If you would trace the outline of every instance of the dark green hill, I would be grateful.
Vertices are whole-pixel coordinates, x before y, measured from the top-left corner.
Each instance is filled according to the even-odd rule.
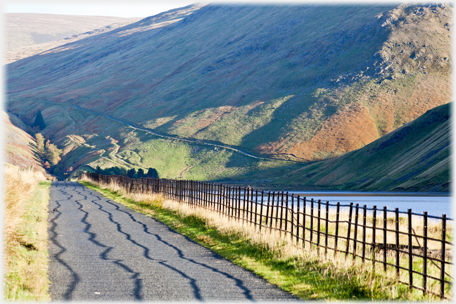
[[[312,164],[290,173],[275,181],[290,188],[294,187],[312,189],[341,189],[346,190],[381,191],[450,192],[451,174],[450,170],[451,156],[450,146],[451,136],[450,103],[429,111],[415,121],[407,124],[365,147],[340,157]]]
[[[42,131],[67,152],[62,164],[76,168],[82,165],[157,168],[161,176],[203,179],[224,178],[264,168],[265,161],[203,144],[208,143],[222,144],[257,155],[306,161],[327,159],[361,148],[437,106],[450,102],[450,29],[452,10],[449,5],[387,5],[215,5],[191,6],[150,17],[133,24],[71,43],[7,65],[7,109],[31,124],[39,109],[47,127]],[[126,122],[166,135],[200,141],[195,143],[165,139],[131,128]],[[285,162],[268,162],[266,167],[284,168]],[[96,113],[109,114],[112,119]]]

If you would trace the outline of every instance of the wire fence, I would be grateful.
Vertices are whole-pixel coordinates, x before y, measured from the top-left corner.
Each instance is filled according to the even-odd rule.
[[[319,254],[339,256],[364,263],[371,263],[373,271],[395,272],[396,280],[424,293],[432,294],[444,299],[452,299],[452,262],[453,242],[452,219],[443,214],[441,217],[429,215],[425,212],[415,214],[410,208],[405,212],[397,209],[390,210],[385,207],[381,208],[339,203],[335,204],[293,195],[283,191],[266,192],[246,187],[234,186],[194,181],[144,178],[134,179],[122,176],[85,173],[88,179],[105,184],[114,184],[130,193],[161,194],[170,199],[211,210],[238,221],[250,224],[263,233],[269,231],[278,231],[283,238],[289,238],[296,246],[311,250],[318,250]]]

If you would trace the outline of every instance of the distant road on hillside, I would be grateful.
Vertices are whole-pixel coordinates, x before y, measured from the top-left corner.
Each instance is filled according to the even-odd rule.
[[[141,127],[134,125],[129,122],[119,119],[103,113],[98,112],[75,105],[65,103],[64,105],[69,105],[81,110],[90,112],[97,115],[103,116],[107,118],[127,125],[135,129],[139,130],[164,138],[189,142],[204,145],[230,150],[244,155],[255,159],[270,160],[279,160],[295,162],[299,162],[299,161],[279,159],[274,158],[262,157],[254,155],[236,148],[224,145],[205,142],[201,140],[184,138],[180,138],[180,137],[161,134],[146,128]],[[49,101],[43,101],[49,103],[56,105],[62,105],[61,103],[57,103]]]
[[[299,300],[292,295],[281,290],[252,273],[234,264],[206,248],[197,244],[150,217],[133,211],[75,182],[53,182],[51,187],[49,209],[49,267],[50,293],[53,301],[75,300],[80,301],[141,301],[260,301]]]

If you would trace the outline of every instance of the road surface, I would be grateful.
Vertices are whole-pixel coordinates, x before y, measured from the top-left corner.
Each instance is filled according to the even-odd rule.
[[[100,300],[123,301],[145,300],[150,301],[216,301],[220,300],[237,301],[258,301],[299,300],[292,295],[281,290],[252,273],[237,266],[220,256],[190,240],[150,217],[135,212],[116,202],[106,199],[100,194],[74,182],[53,182],[51,187],[49,209],[49,267],[50,293],[53,301],[73,300],[86,301]]]

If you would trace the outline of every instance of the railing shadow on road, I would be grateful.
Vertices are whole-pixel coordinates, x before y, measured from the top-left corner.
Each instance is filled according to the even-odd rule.
[[[78,210],[79,210],[85,214],[81,222],[85,224],[86,226],[83,232],[89,234],[89,241],[99,247],[106,248],[99,256],[104,260],[112,262],[126,271],[132,274],[131,278],[135,280],[134,284],[135,288],[133,293],[136,300],[142,300],[141,292],[142,284],[142,280],[137,277],[141,274],[136,272],[135,272],[126,265],[122,264],[120,260],[111,260],[107,258],[107,254],[114,248],[105,245],[96,240],[97,235],[94,233],[89,231],[91,227],[91,224],[87,222],[88,212],[84,211],[82,203],[79,201],[87,200],[87,196],[84,195],[75,190],[78,188],[84,188],[79,186],[79,184],[71,183],[70,186],[74,186],[73,190],[84,198],[75,201],[79,206]],[[67,249],[60,244],[57,239],[58,234],[56,230],[57,228],[57,220],[61,215],[59,209],[62,205],[59,201],[63,200],[55,200],[57,207],[50,211],[50,214],[56,213],[58,214],[49,221],[53,224],[49,230],[53,235],[48,239],[54,244],[61,249],[54,257],[56,261],[68,269],[71,274],[72,280],[63,295],[63,300],[72,300],[73,294],[78,284],[81,280],[79,275],[74,271],[64,259],[60,257]],[[65,201],[73,200],[73,195],[71,195],[62,189],[57,190],[69,198],[65,199]],[[67,188],[69,186],[67,182],[55,182],[52,184],[62,184]]]
[[[238,279],[227,273],[208,265],[194,260],[190,258],[185,257],[184,253],[177,247],[164,240],[157,234],[150,232],[146,224],[138,220],[133,216],[134,212],[129,212],[121,209],[118,204],[107,199],[104,201],[112,205],[116,210],[116,211],[124,213],[128,215],[132,221],[142,226],[144,232],[149,235],[153,236],[160,242],[176,251],[179,257],[179,258],[196,265],[203,267],[234,281],[237,287],[241,289],[244,295],[246,300],[253,300],[251,292],[244,284],[242,280]],[[169,269],[178,273],[183,277],[189,280],[194,292],[194,295],[197,300],[203,300],[200,293],[200,290],[196,283],[196,280],[188,275],[163,261],[159,261],[153,258],[149,254],[149,248],[137,242],[131,238],[131,235],[123,231],[121,225],[113,219],[112,213],[103,209],[102,205],[94,201],[91,202],[99,206],[99,210],[108,214],[109,220],[117,226],[117,231],[125,235],[130,242],[144,250],[144,256],[148,259],[156,262]],[[92,192],[81,185],[84,190],[89,192],[100,200],[101,199],[96,192]],[[171,233],[178,234],[177,232],[168,227],[167,228]],[[184,236],[186,240],[196,244],[194,241]],[[222,259],[224,258],[214,254],[214,257]]]
[[[79,210],[85,214],[81,222],[86,225],[84,232],[90,235],[88,240],[98,246],[106,249],[99,255],[103,260],[110,261],[120,267],[127,272],[131,274],[131,279],[133,279],[135,288],[133,293],[136,300],[142,300],[143,296],[141,295],[142,283],[142,279],[139,278],[140,273],[134,271],[129,267],[123,263],[121,263],[121,260],[113,260],[108,258],[108,254],[114,247],[107,246],[96,240],[97,235],[94,233],[89,231],[92,225],[87,220],[89,213],[83,210],[83,205],[80,201],[88,200],[88,197],[80,193],[75,189],[74,191],[85,198],[78,200],[74,200],[79,206],[78,210]]]
[[[54,255],[55,260],[67,269],[71,273],[72,280],[63,296],[65,300],[69,300],[72,298],[72,294],[80,280],[79,276],[60,256],[68,250],[61,245],[57,239],[58,235],[56,230],[58,225],[57,224],[57,219],[61,216],[61,212],[58,210],[61,206],[60,200],[54,200],[55,204],[58,206],[53,209],[49,211],[49,215],[51,226],[48,231],[50,235],[49,240],[56,246],[61,250],[58,253]],[[69,195],[68,199],[72,199],[72,195],[67,194],[64,190],[58,190],[64,195]],[[56,214],[55,217],[51,215]],[[55,182],[52,183],[55,184]]]

